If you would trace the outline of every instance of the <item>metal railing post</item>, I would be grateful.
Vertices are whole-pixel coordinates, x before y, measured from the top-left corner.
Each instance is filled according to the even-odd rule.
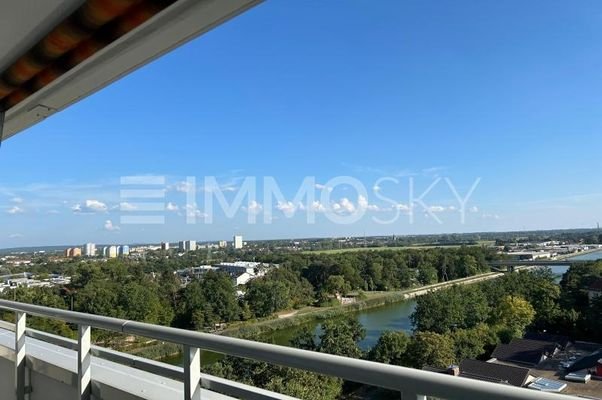
[[[25,336],[26,328],[26,314],[22,312],[16,312],[15,331],[15,382],[16,400],[24,400],[26,393],[25,379],[26,371],[26,349],[25,345],[26,335]]]
[[[200,374],[200,349],[223,354],[336,377],[346,380],[404,393],[403,399],[424,400],[425,396],[440,398],[457,399],[475,398],[493,400],[570,400],[576,397],[554,393],[548,393],[489,382],[356,359],[222,336],[95,315],[81,313],[0,299],[0,309],[17,313],[17,327],[5,328],[6,324],[0,323],[0,329],[16,331],[15,362],[16,377],[24,376],[24,387],[19,391],[19,380],[15,377],[15,386],[19,400],[26,398],[31,391],[30,378],[28,382],[29,367],[19,376],[18,367],[29,355],[25,357],[23,334],[25,330],[25,314],[41,317],[61,320],[78,326],[79,338],[77,342],[65,339],[49,338],[48,343],[66,343],[65,347],[78,350],[78,373],[81,398],[88,399],[92,391],[90,365],[90,327],[126,334],[151,338],[184,346],[184,369],[167,368],[167,376],[184,381],[184,390],[187,400],[197,400],[201,397],[200,378],[206,379],[211,391],[211,378]],[[226,380],[221,380],[215,385],[229,388],[237,398],[279,398],[267,393],[257,396],[247,388],[243,388]],[[155,374],[165,368],[148,362],[138,363],[136,356],[123,364],[131,366],[146,365],[142,369]],[[30,330],[33,338],[54,336]],[[129,356],[120,354],[117,358],[121,360]]]
[[[201,400],[201,378],[200,349],[198,348],[188,346],[184,346],[184,384],[185,400]]]
[[[91,393],[91,327],[87,325],[78,325],[78,358],[77,362],[78,382],[78,397],[82,400],[89,400]]]

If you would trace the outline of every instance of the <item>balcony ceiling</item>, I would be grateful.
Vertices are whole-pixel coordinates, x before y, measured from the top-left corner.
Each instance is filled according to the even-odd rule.
[[[0,2],[0,111],[6,112],[2,138],[7,139],[102,88],[171,50],[204,33],[261,2],[262,0],[20,0]],[[112,12],[121,5],[123,12],[88,30],[77,41],[73,38],[81,33],[77,29],[61,29],[66,23],[79,29],[82,21],[87,23],[108,10]],[[75,43],[67,53],[52,52],[71,39]],[[84,51],[90,49],[90,41],[96,47],[90,52]],[[146,12],[145,19],[138,18]],[[87,7],[87,13],[80,12]]]
[[[6,1],[0,2],[0,71],[3,71],[19,57],[27,51],[55,26],[61,22],[86,0],[19,0],[17,1]]]

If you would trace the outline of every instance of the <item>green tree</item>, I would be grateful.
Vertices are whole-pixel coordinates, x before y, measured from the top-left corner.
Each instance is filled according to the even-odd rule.
[[[384,331],[379,338],[378,342],[376,344],[371,350],[368,356],[370,360],[382,363],[398,365],[403,365],[405,359],[404,359],[407,347],[410,340],[408,336],[403,331]]]
[[[81,263],[76,270],[76,274],[72,276],[72,285],[77,288],[83,288],[91,282],[99,280],[103,278],[102,273],[100,266],[96,263]]]
[[[590,336],[591,339],[599,342],[602,341],[602,296],[598,296],[592,300],[589,306],[586,310],[584,314],[585,325],[587,328],[587,332]]]
[[[537,269],[531,272],[529,284],[529,288],[524,298],[532,305],[535,312],[535,317],[532,323],[533,327],[538,330],[548,330],[553,329],[556,323],[556,319],[560,311],[559,300],[560,302],[560,288],[556,281],[552,271],[549,269]]]
[[[460,260],[461,270],[461,277],[467,277],[475,275],[479,272],[479,266],[477,261],[475,257],[471,255],[463,255]]]
[[[221,273],[210,271],[199,281],[193,281],[184,290],[182,296],[183,304],[178,314],[176,325],[180,327],[200,329],[213,329],[216,323],[230,322],[239,319],[241,313],[241,309],[238,303],[235,289],[228,275]]]
[[[144,285],[136,282],[130,282],[120,287],[118,299],[118,306],[121,308],[126,319],[154,324],[161,323],[171,323],[171,318],[166,315],[155,287],[151,284]]]
[[[407,365],[416,368],[421,368],[427,365],[442,368],[447,367],[455,362],[455,358],[454,343],[451,337],[431,332],[417,332],[412,338],[407,348]]]
[[[324,290],[328,293],[333,295],[338,294],[345,296],[351,289],[349,283],[345,281],[345,278],[341,275],[333,275],[329,276],[325,285]]]
[[[280,373],[274,374],[265,387],[268,390],[306,400],[313,400],[317,399],[326,400],[333,400],[338,399],[342,391],[342,380],[335,378],[295,369],[283,368]]]
[[[458,329],[452,333],[454,344],[455,359],[459,361],[466,359],[476,359],[491,350],[498,342],[497,336],[495,334],[486,324],[481,324],[473,328],[467,329]]]
[[[258,317],[266,317],[280,310],[288,308],[289,304],[289,289],[285,283],[268,279],[259,278],[252,281],[247,284],[245,296],[245,300],[249,305],[250,310]]]
[[[513,337],[522,337],[526,328],[533,320],[535,316],[535,311],[529,302],[524,299],[524,298],[516,296],[505,296],[499,304],[496,310],[496,323],[506,327]]]
[[[411,319],[417,331],[429,331],[439,333],[445,333],[457,329],[461,329],[472,328],[488,319],[490,311],[487,299],[479,287],[465,286],[453,286],[451,288],[440,290],[418,298],[415,312],[411,315]]]
[[[348,318],[341,320],[327,321],[322,324],[322,332],[320,339],[319,351],[326,353],[355,358],[361,358],[362,352],[358,345],[359,341],[365,338],[366,332],[362,325],[355,318]]]
[[[296,335],[296,336],[291,339],[290,344],[292,347],[311,351],[317,351],[318,347],[315,341],[315,336],[313,332],[308,327],[303,327]]]
[[[319,399],[334,400],[338,398],[342,391],[342,380],[312,373],[305,371],[277,366],[252,360],[242,359],[227,356],[222,360],[209,366],[206,371],[212,375],[236,381],[302,399],[309,400]]]
[[[437,272],[436,268],[430,265],[425,264],[421,264],[418,269],[418,280],[421,284],[426,285],[434,284],[438,282]]]
[[[87,283],[85,287],[77,292],[75,299],[75,309],[78,311],[93,314],[119,318],[125,318],[124,310],[119,306],[120,284],[106,280],[92,280]]]
[[[225,273],[209,271],[205,275],[201,281],[201,291],[205,301],[211,305],[220,322],[228,322],[239,319],[240,309],[237,298],[236,290],[229,276]]]
[[[17,287],[2,294],[2,298],[14,301],[61,309],[66,309],[67,307],[65,302],[55,288],[43,287],[35,288]],[[63,336],[68,337],[75,337],[74,331],[64,322],[54,319],[50,319],[39,317],[31,316],[27,318],[27,325],[31,328]],[[2,313],[2,318],[14,323],[14,313]]]

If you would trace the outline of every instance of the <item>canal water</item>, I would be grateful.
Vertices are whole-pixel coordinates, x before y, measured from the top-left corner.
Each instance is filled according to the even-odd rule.
[[[414,310],[416,305],[416,301],[412,299],[375,308],[370,309],[347,315],[345,318],[354,317],[359,321],[366,330],[366,337],[358,344],[362,350],[368,350],[376,344],[376,343],[384,330],[411,332],[412,328],[410,317]],[[321,333],[321,321],[314,321],[302,326],[296,326],[279,330],[271,334],[264,336],[268,341],[275,344],[284,345],[289,345],[292,338],[294,338],[301,329],[306,328],[314,332],[316,339]]]
[[[600,251],[597,251],[581,255],[574,256],[569,258],[571,260],[583,260],[592,261],[602,259],[602,250],[598,250]]]
[[[597,260],[602,259],[602,250],[597,251],[579,255],[570,257],[566,260],[587,261],[593,261]],[[557,283],[559,283],[561,279],[563,274],[568,270],[568,265],[564,266],[565,265],[555,265],[549,267],[556,276]]]
[[[390,330],[411,333],[412,329],[412,325],[410,317],[416,306],[416,302],[413,298],[404,301],[358,312],[350,315],[357,318],[366,330],[366,337],[358,345],[364,350],[368,350],[376,344],[383,331]],[[297,326],[279,330],[275,332],[265,336],[266,341],[276,344],[286,346],[290,345],[290,341],[303,327],[313,331],[316,338],[321,334],[321,325],[320,321],[314,321],[302,326]],[[602,259],[602,251],[599,251],[573,257],[569,260],[593,260]],[[556,265],[550,267],[552,271],[557,277],[558,283],[568,268],[568,266]],[[215,354],[207,353],[202,356],[202,360],[205,364],[214,362],[221,357]],[[179,364],[181,361],[181,356],[176,356],[164,361],[174,364]]]
[[[388,305],[382,307],[370,309],[358,312],[354,315],[366,330],[366,338],[359,343],[360,347],[364,350],[368,350],[376,344],[383,331],[389,330],[411,332],[413,327],[410,318],[416,306],[416,301],[413,299],[408,300]],[[269,340],[276,344],[287,345],[300,329],[299,327],[293,327],[281,330],[269,335]],[[570,257],[569,260],[593,260],[602,259],[602,250],[594,252]],[[550,266],[552,271],[557,277],[557,282],[560,282],[561,277],[567,270],[569,266],[558,265]],[[305,326],[312,330],[318,338],[320,332],[320,322],[316,321]]]

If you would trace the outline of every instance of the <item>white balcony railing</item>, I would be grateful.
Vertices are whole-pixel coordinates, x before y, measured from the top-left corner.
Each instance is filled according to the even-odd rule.
[[[351,381],[400,392],[402,399],[424,399],[428,396],[446,399],[527,400],[553,400],[576,399],[569,396],[548,393],[413,369],[239,339],[106,317],[0,300],[0,309],[15,312],[16,324],[1,323],[0,328],[14,337],[13,346],[6,351],[0,351],[0,357],[9,358],[14,364],[14,383],[10,389],[3,384],[0,388],[0,399],[26,399],[29,393],[38,394],[42,391],[31,380],[31,372],[50,374],[53,357],[47,357],[57,350],[45,349],[46,360],[40,361],[33,350],[33,341],[77,352],[77,366],[70,384],[77,389],[73,398],[88,399],[93,395],[96,399],[113,399],[103,394],[92,371],[102,371],[91,360],[102,360],[142,371],[159,381],[163,378],[183,382],[183,390],[176,391],[170,398],[198,399],[202,398],[286,399],[290,397],[203,374],[200,369],[200,351],[205,350],[328,375]],[[184,367],[180,368],[91,345],[90,333],[93,328],[150,338],[183,345]],[[78,341],[25,328],[27,314],[64,321],[78,326]],[[146,394],[127,398],[166,398],[153,393],[153,386],[148,384]],[[230,397],[213,397],[217,393]],[[0,347],[8,348],[0,340]],[[52,398],[47,394],[39,398]]]

